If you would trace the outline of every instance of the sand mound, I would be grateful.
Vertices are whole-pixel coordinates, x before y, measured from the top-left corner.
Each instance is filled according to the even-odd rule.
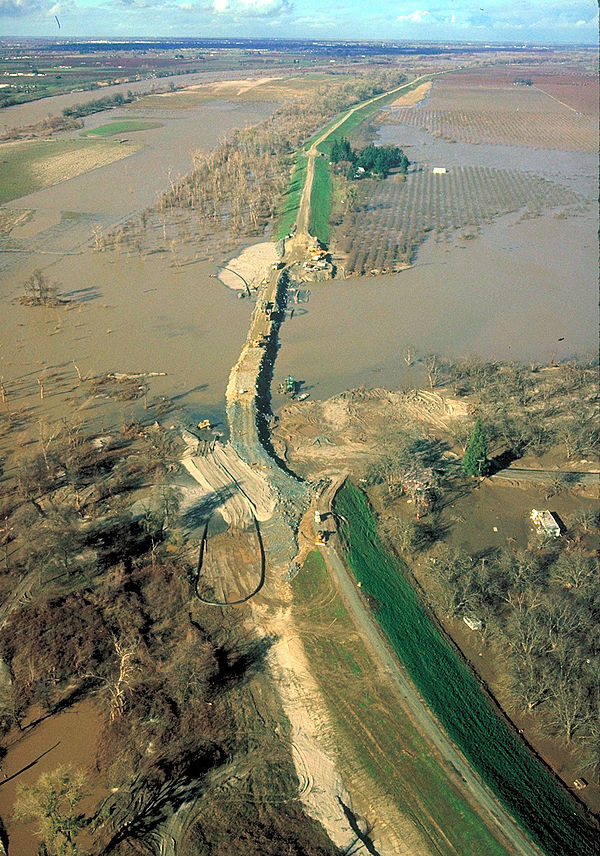
[[[254,518],[260,521],[266,521],[272,516],[275,504],[270,488],[263,476],[244,462],[230,444],[215,443],[212,449],[203,454],[197,454],[196,449],[198,444],[196,438],[185,431],[184,438],[187,444],[187,450],[181,461],[185,468],[203,490],[200,496],[194,495],[194,505],[201,506],[208,504],[213,511],[218,511],[229,525],[242,528],[251,524]]]
[[[223,269],[219,275],[219,279],[228,287],[235,290],[245,290],[244,280],[251,287],[257,286],[264,277],[270,266],[278,260],[274,242],[262,242],[246,248],[238,256],[227,263],[227,269]]]

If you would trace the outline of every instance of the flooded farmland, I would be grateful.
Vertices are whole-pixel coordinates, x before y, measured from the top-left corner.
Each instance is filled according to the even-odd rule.
[[[92,228],[108,228],[154,202],[170,181],[188,171],[194,150],[211,148],[229,129],[255,123],[274,109],[272,104],[213,102],[187,110],[131,109],[131,117],[161,123],[161,127],[132,133],[129,140],[144,147],[129,157],[9,203],[8,207],[33,212],[29,220],[11,232],[12,251],[0,254],[3,312],[0,373],[22,401],[39,410],[39,376],[45,376],[45,406],[57,416],[78,385],[73,363],[84,377],[109,372],[160,372],[151,382],[151,396],[167,395],[198,417],[222,418],[227,377],[247,332],[250,307],[212,276],[228,260],[226,247],[211,247],[207,254],[177,267],[168,252],[140,255],[91,252]],[[405,367],[401,352],[408,343],[423,355],[431,352],[545,362],[593,353],[596,339],[597,225],[593,200],[598,167],[592,154],[446,142],[414,127],[391,125],[380,128],[380,141],[401,145],[413,163],[502,168],[538,175],[579,195],[581,212],[567,216],[551,209],[538,218],[523,219],[519,212],[500,217],[473,240],[429,237],[418,250],[413,267],[399,274],[311,284],[311,301],[300,305],[283,326],[275,381],[289,373],[303,380],[313,396],[325,397],[351,386],[403,385],[418,382]],[[17,303],[25,279],[39,266],[73,303],[54,309],[30,309]],[[126,421],[134,406],[125,403],[110,412],[110,419]],[[96,127],[117,114],[113,111],[85,118],[86,128]],[[83,404],[88,419],[102,410],[95,400]],[[30,119],[31,105],[23,105],[23,122]]]
[[[452,143],[434,138],[425,131],[405,126],[382,126],[380,142],[402,146],[411,161],[426,165],[494,167],[500,166],[540,176],[579,194],[583,210],[567,217],[552,209],[533,219],[523,219],[517,211],[483,227],[480,235],[472,240],[427,238],[417,252],[413,267],[397,274],[378,277],[369,276],[325,283],[312,283],[310,302],[294,312],[294,318],[283,325],[281,335],[282,346],[276,367],[276,382],[289,373],[304,380],[313,397],[324,398],[351,386],[402,386],[421,382],[414,369],[407,371],[402,354],[408,344],[422,355],[433,353],[456,356],[476,354],[484,358],[544,362],[596,355],[598,262],[596,233],[598,227],[595,197],[597,166],[594,155],[574,152],[543,151],[516,147]]]
[[[1,293],[3,322],[0,333],[0,372],[15,408],[27,406],[40,411],[37,378],[44,376],[44,412],[56,419],[77,385],[74,363],[84,377],[111,372],[135,373],[148,372],[166,373],[152,381],[151,396],[167,395],[195,415],[216,418],[221,414],[227,377],[247,332],[250,306],[212,276],[228,257],[218,245],[190,263],[176,265],[170,253],[153,253],[146,256],[91,252],[93,228],[107,229],[154,202],[170,182],[191,169],[193,151],[210,149],[232,128],[254,124],[274,109],[273,105],[212,103],[184,111],[148,111],[149,117],[163,126],[131,135],[143,148],[126,158],[8,203],[7,208],[31,212],[27,221],[13,229],[0,257]],[[57,284],[59,293],[71,303],[54,308],[23,307],[19,302],[24,282],[36,267]],[[133,408],[124,404],[101,419],[127,419]],[[86,127],[95,127],[114,115],[114,111],[86,118]],[[97,401],[85,404],[87,419],[97,412]],[[131,111],[137,119],[142,111]]]

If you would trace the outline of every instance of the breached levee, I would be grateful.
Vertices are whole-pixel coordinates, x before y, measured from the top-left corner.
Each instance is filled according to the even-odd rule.
[[[258,289],[269,268],[279,260],[275,244],[271,242],[262,242],[245,248],[239,255],[231,259],[219,272],[218,279],[229,288],[236,291],[243,291],[249,288]]]
[[[285,300],[288,274],[284,271],[263,287],[253,313],[249,333],[238,360],[231,371],[226,393],[227,411],[231,445],[244,461],[262,474],[270,486],[275,503],[272,517],[260,525],[267,562],[267,583],[280,590],[298,555],[297,532],[301,516],[308,506],[309,489],[279,465],[272,450],[268,449],[268,426],[270,414],[270,387],[274,362],[277,352],[277,336]],[[345,802],[348,796],[323,737],[328,734],[327,715],[289,615],[289,591],[282,599],[282,606],[274,614],[250,600],[255,620],[264,633],[276,639],[268,654],[268,661],[276,681],[282,706],[291,726],[292,756],[299,783],[299,796],[308,814],[320,822],[333,842],[344,849],[352,846],[357,840],[341,807],[340,799]],[[264,306],[270,303],[277,310],[266,323]],[[314,698],[314,706],[310,712],[307,707],[307,694]],[[262,336],[264,345],[255,344]]]
[[[198,444],[197,438],[188,432],[183,430],[182,436],[188,448],[181,459],[181,463],[201,488],[201,493],[195,498],[194,505],[200,505],[208,497],[229,526],[242,528],[252,525],[254,519],[261,522],[267,520],[272,516],[275,506],[275,502],[271,489],[263,476],[244,461],[230,444],[215,443],[211,449],[200,454],[195,451]]]

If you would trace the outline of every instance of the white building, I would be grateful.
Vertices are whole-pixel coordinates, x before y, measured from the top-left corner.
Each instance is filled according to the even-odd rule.
[[[539,511],[533,508],[530,515],[530,518],[539,534],[548,535],[552,537],[559,537],[561,533],[560,525],[550,510]]]

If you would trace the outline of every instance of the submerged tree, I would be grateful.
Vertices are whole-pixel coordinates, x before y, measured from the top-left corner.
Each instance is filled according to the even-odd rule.
[[[42,839],[47,848],[58,856],[77,856],[78,851],[76,840],[85,823],[85,817],[76,810],[85,795],[86,778],[84,773],[69,766],[59,766],[52,772],[42,774],[35,785],[18,787],[14,813],[15,819],[27,822],[37,822],[36,832]]]
[[[489,470],[489,462],[487,456],[487,442],[485,432],[481,421],[478,417],[473,428],[462,463],[463,470],[466,475],[477,476],[482,476],[487,474]]]
[[[35,269],[31,275],[24,284],[24,294],[19,301],[25,305],[34,306],[54,306],[61,302],[56,296],[57,287],[40,269]]]

